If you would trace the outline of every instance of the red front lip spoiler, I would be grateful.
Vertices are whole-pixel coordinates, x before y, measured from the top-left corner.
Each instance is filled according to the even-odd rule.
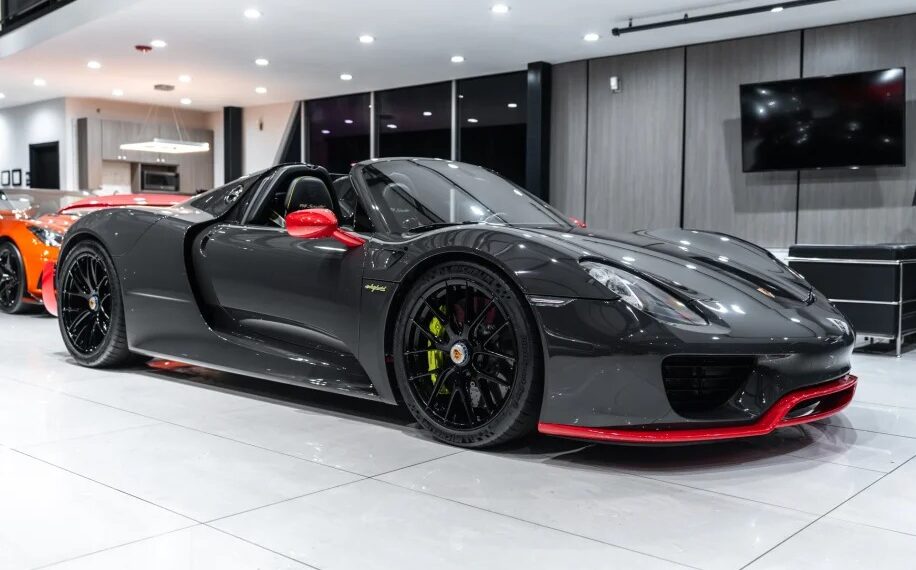
[[[796,391],[783,397],[755,422],[749,425],[659,430],[647,429],[610,428],[585,427],[570,425],[539,423],[538,431],[545,434],[571,438],[611,442],[641,443],[645,444],[660,443],[684,443],[733,439],[766,435],[777,429],[816,421],[837,414],[848,406],[854,395],[858,379],[851,374],[834,381]],[[822,408],[820,403],[810,415],[792,418],[786,416],[798,406],[807,402],[813,403],[831,396]]]

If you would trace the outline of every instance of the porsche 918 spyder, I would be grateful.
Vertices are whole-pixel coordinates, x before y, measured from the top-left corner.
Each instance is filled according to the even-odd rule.
[[[61,336],[77,363],[92,367],[117,366],[140,354],[407,406],[418,422],[439,439],[463,447],[491,446],[535,432],[592,440],[636,443],[701,441],[751,436],[833,415],[850,403],[857,381],[849,372],[854,333],[841,314],[800,276],[763,249],[734,237],[708,232],[675,229],[618,234],[589,231],[514,184],[484,168],[443,159],[375,159],[356,164],[348,175],[332,176],[323,168],[305,164],[282,165],[238,180],[169,209],[134,208],[99,211],[80,218],[66,236],[57,273]]]
[[[188,198],[174,195],[158,194],[138,194],[107,196],[89,196],[85,193],[39,190],[18,190],[7,194],[0,191],[0,311],[13,314],[20,313],[40,304],[43,298],[44,267],[56,261],[63,235],[76,218],[101,208],[135,205],[170,206]],[[58,205],[69,202],[63,208]]]

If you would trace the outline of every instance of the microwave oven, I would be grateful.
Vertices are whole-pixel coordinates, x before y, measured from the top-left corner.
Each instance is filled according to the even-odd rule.
[[[148,170],[144,169],[142,172],[142,178],[141,183],[142,191],[153,191],[178,192],[180,188],[180,181],[179,174],[176,172],[161,170]]]

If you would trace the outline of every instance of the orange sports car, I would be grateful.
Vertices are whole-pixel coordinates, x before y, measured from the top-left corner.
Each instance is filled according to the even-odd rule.
[[[16,190],[0,192],[0,311],[12,314],[24,312],[30,308],[42,304],[42,274],[47,263],[56,261],[63,236],[69,227],[78,217],[103,208],[133,206],[168,207],[186,200],[188,196],[169,194],[135,194],[104,196],[92,196],[87,193],[37,190]]]

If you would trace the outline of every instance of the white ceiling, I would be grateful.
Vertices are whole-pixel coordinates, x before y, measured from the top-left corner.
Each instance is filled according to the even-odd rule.
[[[0,91],[6,95],[0,108],[61,96],[112,98],[112,89],[124,89],[124,100],[175,106],[182,97],[193,99],[192,109],[214,110],[227,105],[250,106],[523,69],[528,62],[543,60],[552,63],[913,12],[913,0],[843,0],[794,9],[614,37],[609,30],[635,16],[638,24],[670,16],[773,3],[769,0],[731,2],[690,0],[505,0],[512,10],[506,15],[492,14],[488,0],[81,0],[0,39]],[[168,47],[143,55],[134,51],[133,45],[155,39],[168,41]],[[256,21],[243,18],[245,8],[258,7],[264,15]],[[175,84],[176,92],[165,94],[151,90],[155,83]],[[591,44],[582,40],[586,32],[599,32],[603,38]],[[367,46],[358,42],[360,34],[373,34],[377,41]],[[255,57],[268,57],[272,64],[265,68],[254,66]],[[89,60],[98,60],[104,66],[95,72],[86,68]],[[193,76],[190,85],[177,82],[181,73]],[[449,63],[455,53],[467,58],[464,64]],[[46,79],[47,87],[32,86],[35,76]],[[268,88],[266,96],[254,93],[257,85]],[[339,79],[341,72],[355,77],[348,83]]]

